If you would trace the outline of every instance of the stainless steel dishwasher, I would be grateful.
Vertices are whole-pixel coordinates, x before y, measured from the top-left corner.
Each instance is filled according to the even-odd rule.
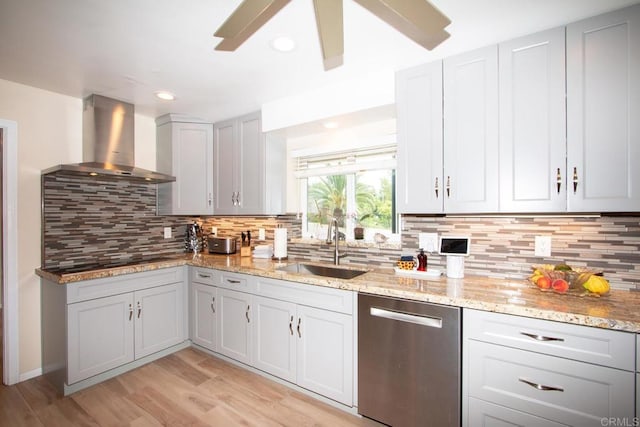
[[[459,308],[391,298],[358,294],[358,412],[362,415],[396,427],[413,426],[427,427],[432,426],[444,427],[460,425],[461,379],[461,314]]]

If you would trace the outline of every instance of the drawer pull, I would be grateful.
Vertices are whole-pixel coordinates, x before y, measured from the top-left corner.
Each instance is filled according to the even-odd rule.
[[[564,342],[564,338],[549,337],[541,335],[530,333],[524,332],[520,332],[520,334],[536,340],[539,341],[545,341],[543,342],[550,341],[555,341]]]
[[[242,282],[238,280],[227,279],[227,283],[228,282],[232,284],[238,284]]]
[[[564,389],[561,387],[547,386],[535,383],[527,380],[523,378],[519,378],[519,381],[524,383],[532,387],[542,391],[555,391],[564,392]]]
[[[198,273],[198,277],[201,278],[209,278],[212,276],[208,274]]]

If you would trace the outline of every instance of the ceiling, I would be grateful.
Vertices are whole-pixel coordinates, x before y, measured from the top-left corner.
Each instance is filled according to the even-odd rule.
[[[345,42],[344,65],[329,71],[324,71],[311,0],[293,0],[234,52],[214,51],[220,39],[212,37],[214,32],[239,4],[237,0],[0,0],[0,78],[80,98],[95,93],[128,101],[136,104],[136,112],[153,117],[170,112],[188,114],[214,122],[260,109],[263,104],[291,95],[314,90],[380,70],[396,70],[587,17],[635,3],[640,0],[430,0],[453,21],[446,29],[452,36],[431,53],[402,35],[351,0],[344,0],[344,24]],[[270,40],[280,35],[288,35],[296,41],[297,47],[290,53],[276,52],[269,47]],[[177,100],[170,102],[158,100],[153,94],[161,89],[175,93]]]

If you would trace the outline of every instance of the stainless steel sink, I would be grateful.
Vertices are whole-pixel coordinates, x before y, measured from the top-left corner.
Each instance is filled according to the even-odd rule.
[[[319,276],[342,279],[348,280],[368,272],[365,270],[346,268],[300,263],[296,263],[278,268],[279,271],[283,271],[291,273],[295,273],[304,275]]]

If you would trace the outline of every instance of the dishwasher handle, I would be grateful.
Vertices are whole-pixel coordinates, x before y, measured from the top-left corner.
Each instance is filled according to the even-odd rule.
[[[376,307],[370,307],[370,314],[371,316],[412,323],[435,328],[442,328],[442,318],[423,315],[421,314],[408,313],[384,309]]]

